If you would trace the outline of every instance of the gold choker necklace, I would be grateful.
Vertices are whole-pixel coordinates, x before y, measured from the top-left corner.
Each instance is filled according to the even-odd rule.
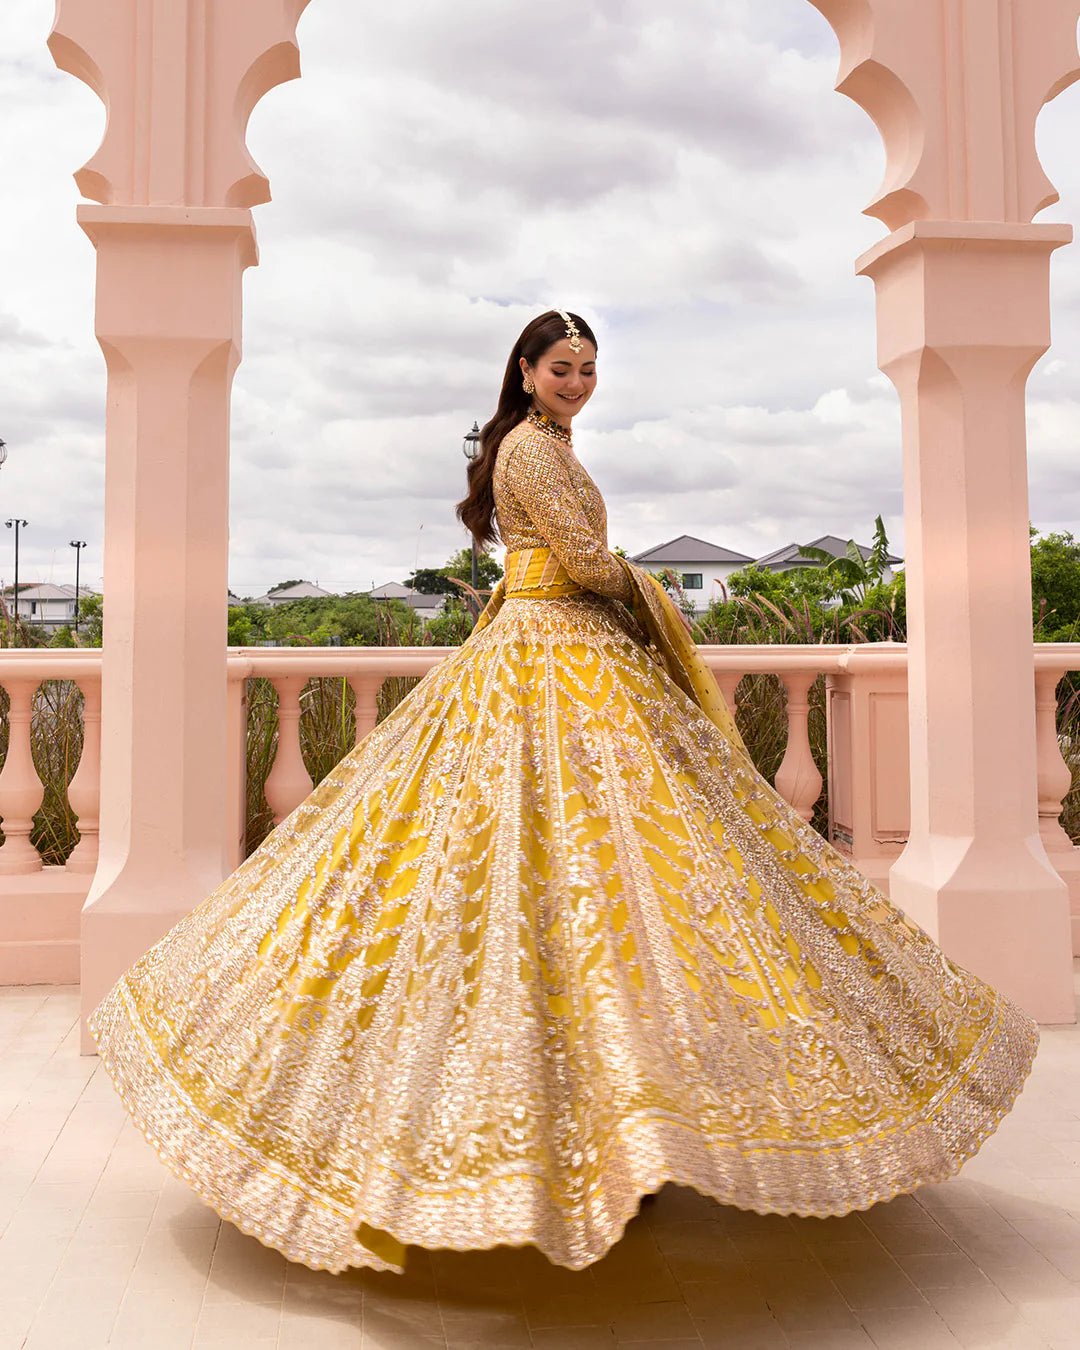
[[[533,407],[528,411],[527,420],[537,427],[567,444],[572,446],[572,437],[570,429],[562,426],[547,414]]]

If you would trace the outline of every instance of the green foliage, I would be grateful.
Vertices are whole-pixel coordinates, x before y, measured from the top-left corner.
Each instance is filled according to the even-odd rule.
[[[445,646],[457,646],[462,644],[472,631],[475,620],[462,599],[448,598],[441,613],[427,623],[424,632],[424,645]]]
[[[1080,627],[1080,545],[1069,531],[1034,537],[1031,546],[1033,616],[1037,639],[1045,641],[1076,641]]]
[[[455,588],[444,569],[420,568],[409,577],[403,584],[423,594],[442,594],[447,595],[455,593]]]
[[[79,645],[86,647],[101,647],[103,640],[103,596],[99,595],[84,596],[80,600],[80,620],[78,636]]]
[[[296,578],[279,582],[269,588],[267,594],[273,594],[279,591],[284,590],[297,585],[307,584],[306,579],[300,578]]]
[[[503,569],[487,550],[480,550],[478,554],[478,586],[480,590],[490,590],[502,578]],[[472,570],[471,549],[467,547],[460,550],[451,557],[441,571],[444,576],[471,583]]]
[[[844,555],[836,557],[824,549],[808,545],[800,546],[803,557],[823,564],[821,572],[826,580],[828,598],[836,598],[846,605],[863,604],[868,592],[883,583],[889,552],[888,541],[882,518],[879,514],[875,520],[874,541],[868,557],[864,559],[855,540],[848,540]]]

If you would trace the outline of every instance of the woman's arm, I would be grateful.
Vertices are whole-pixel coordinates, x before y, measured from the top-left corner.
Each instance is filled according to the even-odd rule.
[[[590,523],[571,480],[568,469],[556,446],[542,432],[524,438],[512,447],[506,470],[508,487],[572,579],[587,590],[629,603],[632,589],[619,559],[608,550],[605,540],[596,533]]]

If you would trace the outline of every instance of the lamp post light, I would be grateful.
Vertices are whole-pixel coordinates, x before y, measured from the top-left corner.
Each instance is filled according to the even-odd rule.
[[[28,526],[28,520],[17,518],[10,518],[5,521],[7,527],[14,529],[14,578],[12,619],[9,630],[9,638],[8,645],[13,647],[18,621],[19,554],[19,545],[20,529]]]
[[[80,540],[69,541],[71,547],[76,550],[75,587],[74,628],[75,633],[79,632],[80,612],[80,572],[81,552],[86,546],[86,541]]]
[[[480,430],[476,421],[474,421],[472,428],[465,436],[463,444],[463,452],[467,460],[471,463],[480,455]],[[478,590],[478,548],[475,536],[471,536],[471,583],[474,591]]]

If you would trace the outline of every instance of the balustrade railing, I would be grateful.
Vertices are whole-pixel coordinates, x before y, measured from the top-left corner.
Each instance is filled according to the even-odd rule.
[[[782,686],[786,740],[775,776],[776,788],[804,819],[811,820],[825,783],[811,745],[809,715],[814,682],[825,677],[829,724],[829,836],[880,881],[902,844],[906,827],[906,649],[900,644],[881,643],[852,646],[703,646],[700,651],[735,709],[745,676],[774,676]],[[85,896],[97,862],[101,726],[101,652],[21,650],[0,654],[0,685],[7,695],[7,746],[0,769],[0,815],[4,837],[0,852],[0,983],[12,967],[1,958],[10,908],[4,901],[48,888],[74,898]],[[227,661],[232,736],[226,757],[235,821],[230,827],[236,862],[243,853],[247,712],[246,692],[254,679],[269,680],[277,694],[276,747],[263,792],[272,818],[279,823],[313,788],[300,741],[304,691],[311,680],[340,679],[352,690],[357,743],[376,725],[380,691],[387,678],[422,676],[447,655],[448,648],[231,649]],[[1061,824],[1062,802],[1071,791],[1080,745],[1059,735],[1059,682],[1080,667],[1080,644],[1035,644],[1036,726],[1040,831],[1046,847],[1075,892],[1077,950],[1080,944],[1080,853]],[[48,727],[34,728],[35,700],[44,681],[72,680],[82,695],[82,753],[65,795],[78,826],[78,841],[62,865],[46,865],[32,838],[45,790],[34,755],[35,736],[48,735]],[[886,820],[878,807],[886,799],[891,803]]]

